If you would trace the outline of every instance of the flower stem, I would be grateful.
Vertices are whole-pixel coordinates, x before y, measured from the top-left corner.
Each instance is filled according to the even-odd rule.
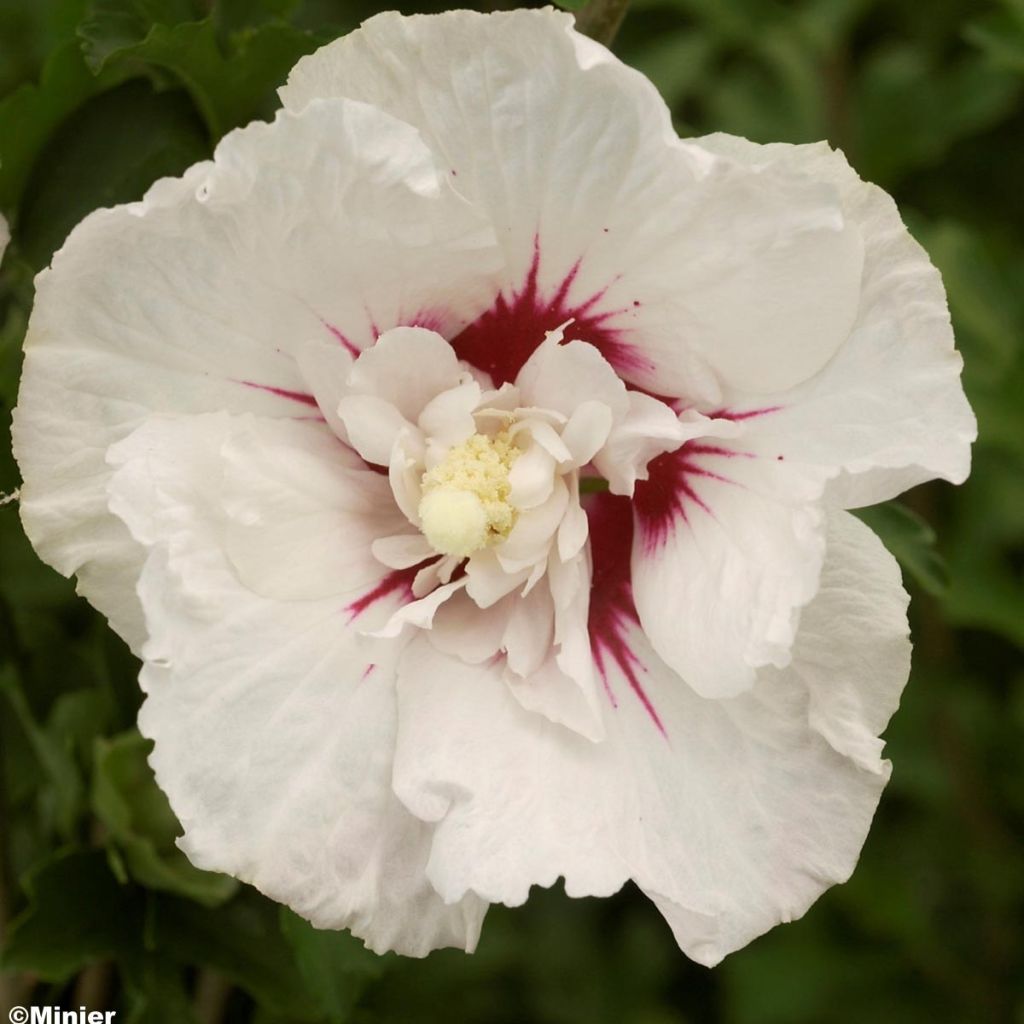
[[[629,0],[591,0],[576,14],[576,26],[579,31],[605,46],[610,47],[627,13]]]
[[[199,971],[194,999],[195,1018],[202,1024],[220,1024],[224,1018],[233,987],[229,980],[215,971],[207,969]]]
[[[108,1006],[114,977],[113,963],[109,961],[102,961],[88,965],[77,977],[73,991],[73,1006],[84,1006],[91,1010],[102,1010]]]

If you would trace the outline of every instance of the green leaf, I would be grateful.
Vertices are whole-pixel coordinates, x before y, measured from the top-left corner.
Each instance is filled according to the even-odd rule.
[[[105,730],[111,716],[110,700],[106,693],[98,689],[89,688],[63,693],[57,699],[50,714],[46,732],[57,742],[76,753],[82,762],[89,761],[94,737]]]
[[[1024,650],[1024,574],[1014,553],[1024,550],[1024,519],[1019,512],[1024,506],[1024,453],[1015,453],[980,443],[975,449],[972,479],[960,494],[950,543],[951,587],[944,603],[944,611],[951,624],[999,633]]]
[[[825,133],[824,95],[820,83],[820,56],[807,50],[791,26],[768,24],[761,33],[747,44],[749,56],[726,74],[711,74],[707,100],[710,120],[716,129],[733,132],[764,142],[779,140],[806,142],[821,138]]]
[[[177,2],[162,4],[160,20],[145,20],[136,14],[142,0],[110,0],[95,7],[93,16],[80,27],[83,47],[92,66],[102,72],[117,67],[161,69],[187,89],[206,122],[211,138],[215,140],[232,128],[271,113],[276,105],[274,92],[300,57],[316,48],[315,37],[279,20],[231,32],[222,44],[213,16],[202,21],[181,20],[182,11]]]
[[[557,5],[566,10],[574,12],[582,10],[590,0],[556,0]]]
[[[938,596],[943,594],[948,586],[948,572],[944,561],[935,548],[936,536],[931,526],[912,510],[897,502],[890,502],[857,510],[855,514],[878,535],[906,572],[928,593]]]
[[[22,690],[13,667],[8,666],[0,670],[0,688],[32,749],[47,784],[41,791],[44,820],[52,819],[53,827],[65,841],[74,837],[76,824],[83,810],[84,789],[80,770],[75,761],[71,747],[39,725]]]
[[[1020,340],[1024,333],[1024,261],[1018,252],[1005,253],[978,231],[955,221],[948,220],[935,223],[914,222],[915,232],[925,245],[930,256],[941,272],[948,294],[959,346],[968,349],[966,369],[988,383],[999,383],[1020,353]]]
[[[81,107],[53,137],[41,155],[30,186],[25,193],[18,228],[22,249],[36,267],[45,266],[72,228],[92,209],[140,199],[154,180],[182,173],[188,166],[209,155],[205,133],[187,96],[181,91],[157,93],[147,81],[130,81],[93,99]]]
[[[634,54],[630,52],[625,55],[631,64],[652,80],[670,107],[674,109],[701,89],[717,52],[714,42],[706,34],[697,34],[687,29],[665,34],[660,38],[647,43]]]
[[[1024,360],[1020,342],[1024,335],[1024,257],[1016,248],[998,243],[976,230],[956,222],[946,221],[931,225],[923,223],[915,226],[944,277],[959,348],[964,355],[964,384],[979,421],[981,441],[1024,456],[1024,404],[1020,401],[1024,380]]]
[[[3,582],[3,590],[15,608],[35,616],[54,611],[74,598],[74,583],[41,562],[24,534],[19,518],[16,504],[12,503],[0,509],[0,578]],[[0,488],[14,488],[19,478],[13,474],[0,484]],[[21,342],[12,339],[12,349]]]
[[[0,96],[10,93],[25,81],[37,79],[47,56],[65,40],[71,37],[87,6],[87,0],[5,0],[0,6]]]
[[[11,213],[17,206],[26,183],[39,154],[59,125],[86,100],[123,81],[132,71],[125,68],[112,68],[95,77],[87,67],[76,40],[68,40],[54,51],[47,60],[39,83],[23,85],[0,102],[0,209]]]
[[[48,981],[63,982],[87,964],[103,958],[129,955],[137,945],[142,928],[143,910],[141,897],[137,890],[119,885],[114,878],[101,851],[82,852],[73,850],[59,852],[30,874],[25,883],[30,905],[14,922],[0,962],[4,970],[29,971]]]
[[[967,25],[964,36],[988,55],[994,66],[1009,69],[1018,74],[1024,74],[1024,17],[1014,12],[1009,11],[992,14]]]
[[[208,906],[215,906],[227,900],[237,891],[238,883],[228,876],[203,871],[193,866],[176,846],[175,841],[181,830],[166,797],[157,785],[147,761],[152,744],[134,731],[110,739],[96,739],[92,802],[95,815],[108,829],[111,843],[122,858],[128,874],[146,887],[180,894]],[[116,874],[118,863],[115,859],[113,866]]]
[[[298,5],[298,0],[214,0],[213,17],[219,31],[226,35],[239,30],[256,26],[269,21],[286,19]]]
[[[389,961],[369,951],[362,942],[345,931],[318,930],[287,908],[282,908],[280,920],[282,933],[292,949],[296,962],[309,991],[332,1022],[347,1020],[360,996],[369,983],[382,975]]]
[[[937,164],[956,142],[985,130],[1011,114],[1020,99],[1022,83],[1018,77],[992,65],[985,57],[971,52],[952,61],[906,43],[878,48],[864,63],[855,85],[853,150],[858,154],[858,171],[867,179],[888,187],[912,171]]]
[[[321,1014],[316,1002],[307,990],[305,980],[281,931],[278,906],[252,890],[245,889],[229,903],[215,910],[205,909],[196,904],[176,899],[164,898],[157,904],[152,923],[152,946],[163,954],[185,963],[201,964],[224,975],[275,1013],[274,1019],[320,1020]]]
[[[124,1024],[196,1024],[197,1020],[187,988],[184,970],[181,965],[170,961],[158,953],[146,953],[130,958],[122,967],[127,1007]]]
[[[82,50],[89,67],[98,74],[111,55],[135,46],[144,41],[153,26],[171,26],[184,22],[201,20],[205,12],[197,0],[93,0],[88,16],[79,24],[78,33],[82,41]]]

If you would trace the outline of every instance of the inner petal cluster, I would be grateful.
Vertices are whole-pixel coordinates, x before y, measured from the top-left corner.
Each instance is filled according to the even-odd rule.
[[[350,363],[343,377],[317,373],[318,382],[334,377],[340,390],[317,395],[326,419],[369,465],[386,469],[395,508],[406,518],[407,528],[377,539],[372,546],[373,557],[406,580],[413,600],[395,611],[382,630],[363,624],[378,636],[394,636],[408,627],[427,630],[443,645],[447,622],[467,622],[490,646],[487,656],[504,655],[512,686],[529,683],[536,690],[546,663],[551,695],[567,678],[586,688],[593,670],[585,653],[568,654],[567,636],[585,640],[590,569],[587,556],[588,518],[581,504],[581,477],[602,477],[612,493],[630,494],[635,480],[645,478],[647,463],[663,451],[676,449],[696,428],[656,399],[630,392],[597,348],[582,341],[565,341],[561,329],[546,334],[513,380],[496,385],[484,371],[463,362],[446,338],[425,328],[400,327],[385,333]],[[564,721],[571,713],[551,709],[552,716]]]

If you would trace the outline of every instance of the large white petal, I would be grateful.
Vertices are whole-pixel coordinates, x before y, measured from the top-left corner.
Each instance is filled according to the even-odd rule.
[[[730,700],[703,700],[659,660],[638,629],[616,575],[595,566],[596,600],[625,601],[620,618],[622,657],[605,660],[605,674],[616,705],[607,709],[608,738],[596,744],[525,711],[503,687],[499,670],[463,665],[422,643],[408,649],[399,668],[399,724],[395,791],[418,816],[437,823],[427,874],[445,898],[454,900],[469,892],[514,905],[525,900],[531,884],[550,885],[561,875],[571,896],[607,895],[631,877],[656,900],[688,955],[711,965],[773,925],[800,916],[826,887],[849,877],[889,771],[875,739],[897,701],[910,665],[904,595],[895,563],[868,530],[841,512],[829,519],[829,557],[820,594],[807,611],[791,667],[763,672],[754,691]]]
[[[198,867],[235,874],[324,928],[350,928],[374,950],[422,955],[439,946],[474,947],[486,905],[474,897],[445,906],[424,877],[432,829],[400,806],[389,787],[395,731],[394,647],[361,636],[351,624],[352,605],[336,598],[283,602],[258,595],[242,585],[219,546],[224,516],[217,498],[223,462],[220,456],[235,426],[226,415],[150,423],[120,444],[113,455],[119,467],[111,483],[112,501],[148,551],[138,587],[148,632],[140,681],[147,693],[139,728],[156,743],[150,762],[183,827],[182,848]],[[387,611],[395,602],[381,597]]]
[[[568,322],[565,337],[594,343],[621,374],[662,392],[716,402],[722,379],[745,386],[774,388],[804,379],[825,363],[847,334],[856,305],[861,255],[858,235],[844,223],[834,188],[771,169],[753,169],[676,138],[666,106],[649,81],[573,30],[571,16],[550,11],[518,11],[488,15],[457,11],[427,18],[383,14],[296,64],[280,96],[287,107],[298,110],[321,96],[346,96],[372,103],[415,126],[450,170],[455,186],[490,217],[507,258],[490,311],[452,342],[460,355],[501,382],[513,378],[546,333]]]
[[[619,788],[595,799],[608,777],[606,766],[611,747],[588,739],[523,706],[504,681],[504,670],[496,661],[474,666],[441,652],[423,636],[406,647],[399,670],[399,726],[394,777],[395,792],[415,815],[438,826],[427,875],[445,899],[458,899],[470,892],[513,906],[525,902],[532,884],[548,886],[564,874],[569,895],[610,895],[629,877],[626,864],[609,853],[601,820],[605,800],[620,800]]]
[[[353,361],[353,354],[335,340],[319,338],[300,346],[294,354],[305,388],[315,399],[320,413],[337,436],[348,442],[347,431],[338,414],[338,407],[346,390],[345,386]]]
[[[144,636],[134,588],[142,553],[106,510],[104,452],[153,412],[178,414],[226,410],[278,416],[318,415],[316,401],[307,390],[294,354],[318,336],[355,349],[371,343],[377,331],[430,317],[447,331],[472,318],[490,297],[482,288],[497,257],[490,232],[452,189],[414,129],[370,108],[344,100],[312,104],[301,115],[282,113],[273,124],[257,123],[224,137],[212,163],[198,164],[181,179],[159,182],[141,203],[95,212],[79,225],[38,281],[14,426],[15,451],[24,480],[22,514],[27,533],[44,559],[66,574],[78,573],[80,587],[136,648]]]
[[[641,623],[657,652],[699,693],[707,697],[730,697],[752,686],[758,667],[787,665],[801,609],[816,594],[824,550],[823,515],[820,504],[825,474],[810,468],[762,458],[742,450],[743,439],[698,439],[649,463],[649,479],[637,484],[635,492],[636,529],[633,556],[633,589]]]
[[[820,593],[804,614],[791,668],[764,670],[753,694],[722,704],[731,727],[741,734],[735,747],[715,744],[715,755],[724,773],[720,788],[728,800],[742,792],[747,800],[732,814],[723,802],[706,806],[710,815],[724,811],[722,826],[735,837],[722,842],[723,859],[714,872],[719,893],[735,886],[733,897],[717,907],[689,901],[681,888],[669,892],[676,876],[670,863],[636,879],[665,916],[682,948],[700,962],[712,964],[778,923],[798,919],[829,885],[845,882],[852,873],[892,765],[880,757],[884,743],[878,738],[897,706],[911,668],[907,599],[898,565],[868,528],[847,513],[834,512],[829,517],[828,552]],[[760,773],[751,786],[728,776],[727,764],[739,751],[748,768]]]
[[[462,382],[464,374],[450,345],[436,332],[419,327],[397,327],[382,334],[375,344],[362,353],[353,365],[347,380],[348,391],[353,394],[373,395],[392,403],[408,421],[415,423],[431,400]]]
[[[976,424],[960,383],[961,359],[956,351],[941,277],[923,250],[907,231],[891,198],[883,190],[861,180],[842,155],[825,144],[762,146],[729,136],[713,135],[698,141],[703,146],[758,168],[781,167],[793,174],[828,183],[839,189],[844,216],[861,234],[864,244],[864,271],[856,317],[849,338],[818,375],[795,389],[759,399],[757,405],[777,407],[775,413],[750,422],[750,444],[759,451],[844,470],[831,487],[834,500],[850,508],[884,501],[921,482],[938,476],[958,484],[966,478],[970,464],[970,445],[977,435]],[[725,399],[739,410],[750,403],[750,397],[733,391]]]
[[[224,472],[223,504],[227,519],[223,534],[226,553],[242,582],[255,592],[281,599],[306,599],[342,594],[380,582],[381,564],[370,549],[377,539],[401,530],[407,521],[393,502],[390,486],[383,476],[348,465],[352,454],[323,424],[254,419],[234,432],[223,446]]]
[[[428,635],[433,646],[442,653],[471,665],[495,660],[504,667],[503,678],[516,699],[528,709],[595,741],[603,737],[603,703],[590,655],[587,622],[590,574],[585,556],[565,565],[552,556],[546,578],[523,594],[509,594],[485,608],[478,607],[467,593],[455,594],[436,610]]]

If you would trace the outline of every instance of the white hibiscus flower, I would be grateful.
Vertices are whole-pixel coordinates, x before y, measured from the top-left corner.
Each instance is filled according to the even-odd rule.
[[[654,87],[551,11],[405,17],[386,13],[297,64],[275,121],[230,133],[210,161],[153,187],[142,202],[88,216],[39,279],[15,428],[26,530],[44,559],[69,575],[143,659],[141,731],[156,741],[152,764],[185,829],[181,844],[196,865],[240,876],[321,926],[350,928],[372,948],[420,955],[443,944],[473,948],[489,902],[516,905],[562,876],[570,896],[611,894],[631,879],[656,902],[687,954],[710,965],[778,922],[798,917],[826,887],[850,875],[889,771],[878,740],[909,672],[906,599],[893,558],[846,509],[882,501],[927,478],[965,479],[974,432],[939,276],[902,225],[892,201],[826,146],[760,146],[722,135],[680,142]]]

